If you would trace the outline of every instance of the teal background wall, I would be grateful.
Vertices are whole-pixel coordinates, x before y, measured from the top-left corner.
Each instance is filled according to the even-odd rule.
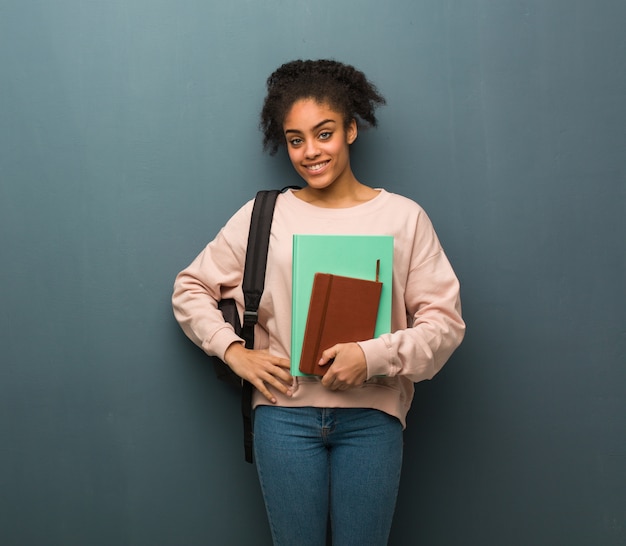
[[[215,381],[202,353],[186,340],[172,318],[169,300],[173,279],[238,207],[259,189],[297,183],[284,156],[265,157],[256,125],[267,75],[282,62],[296,58],[334,57],[362,68],[388,98],[377,131],[362,133],[354,149],[354,169],[362,181],[413,197],[427,209],[462,282],[468,333],[463,345],[435,381],[419,384],[406,435],[405,469],[391,545],[626,545],[626,32],[626,4],[621,0],[345,0],[341,1],[147,0],[0,0],[0,542],[4,545],[270,545],[270,540],[254,469],[243,463],[237,397]]]

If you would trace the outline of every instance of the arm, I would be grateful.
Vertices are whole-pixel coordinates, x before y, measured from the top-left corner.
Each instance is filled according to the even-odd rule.
[[[242,339],[236,335],[231,325],[225,322],[216,304],[220,298],[234,297],[239,306],[243,307],[243,295],[241,289],[248,231],[252,206],[251,202],[239,211],[186,269],[176,277],[172,299],[174,314],[185,334],[208,354],[217,356],[229,365],[237,375],[253,384],[271,403],[276,401],[267,388],[270,384],[285,394],[290,395],[291,379],[288,360],[272,356],[267,351],[249,350],[244,347]]]
[[[236,335],[233,328],[225,322],[216,304],[220,299],[232,297],[241,305],[242,297],[240,288],[245,250],[237,242],[237,231],[245,229],[245,221],[239,221],[237,213],[230,221],[193,261],[190,265],[178,274],[175,280],[172,301],[174,316],[187,336],[208,354],[217,356],[223,360],[226,349],[234,342],[244,343],[242,339]],[[232,244],[229,234],[234,235]]]
[[[378,375],[394,376],[402,375],[416,382],[432,378],[442,367],[464,338],[465,324],[461,316],[460,284],[440,244],[429,218],[423,212],[416,223],[412,243],[407,249],[400,249],[399,252],[410,253],[402,286],[403,310],[406,314],[406,327],[400,327],[399,301],[393,308],[394,324],[393,332],[365,342],[359,343],[366,357],[368,378]]]
[[[428,217],[422,212],[416,218],[412,229],[397,234],[396,256],[394,260],[394,293],[392,333],[383,335],[378,338],[354,344],[340,344],[325,351],[322,360],[328,362],[334,358],[334,362],[322,381],[329,388],[337,389],[360,385],[367,379],[380,375],[391,377],[401,374],[414,382],[432,378],[442,367],[463,339],[465,328],[461,315],[460,292],[459,282],[440,244]]]
[[[366,356],[368,377],[384,374],[388,376],[403,375],[416,382],[431,378],[440,370],[464,337],[465,325],[461,317],[461,311],[459,283],[442,251],[413,271],[405,295],[408,313],[412,318],[411,326],[360,344]]]

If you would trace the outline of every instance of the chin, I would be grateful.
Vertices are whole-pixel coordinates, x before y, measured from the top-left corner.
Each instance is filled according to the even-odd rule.
[[[324,189],[330,187],[334,183],[335,179],[329,178],[328,176],[318,177],[312,176],[308,173],[303,173],[301,176],[308,186],[313,189]]]
[[[305,183],[306,181],[308,187],[314,190],[322,191],[331,187],[333,183],[331,182],[326,183],[314,181],[305,180]]]

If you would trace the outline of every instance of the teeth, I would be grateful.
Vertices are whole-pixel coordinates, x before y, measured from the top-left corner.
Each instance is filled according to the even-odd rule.
[[[310,170],[315,171],[319,170],[324,167],[327,163],[328,162],[326,162],[306,167]]]

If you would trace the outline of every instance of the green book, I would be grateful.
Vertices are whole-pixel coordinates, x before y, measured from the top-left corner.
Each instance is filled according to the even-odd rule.
[[[292,290],[291,372],[293,376],[306,376],[299,369],[303,341],[315,273],[326,273],[375,281],[377,260],[380,260],[379,281],[383,283],[374,337],[391,331],[392,270],[393,264],[393,236],[347,235],[297,235],[293,237]]]

